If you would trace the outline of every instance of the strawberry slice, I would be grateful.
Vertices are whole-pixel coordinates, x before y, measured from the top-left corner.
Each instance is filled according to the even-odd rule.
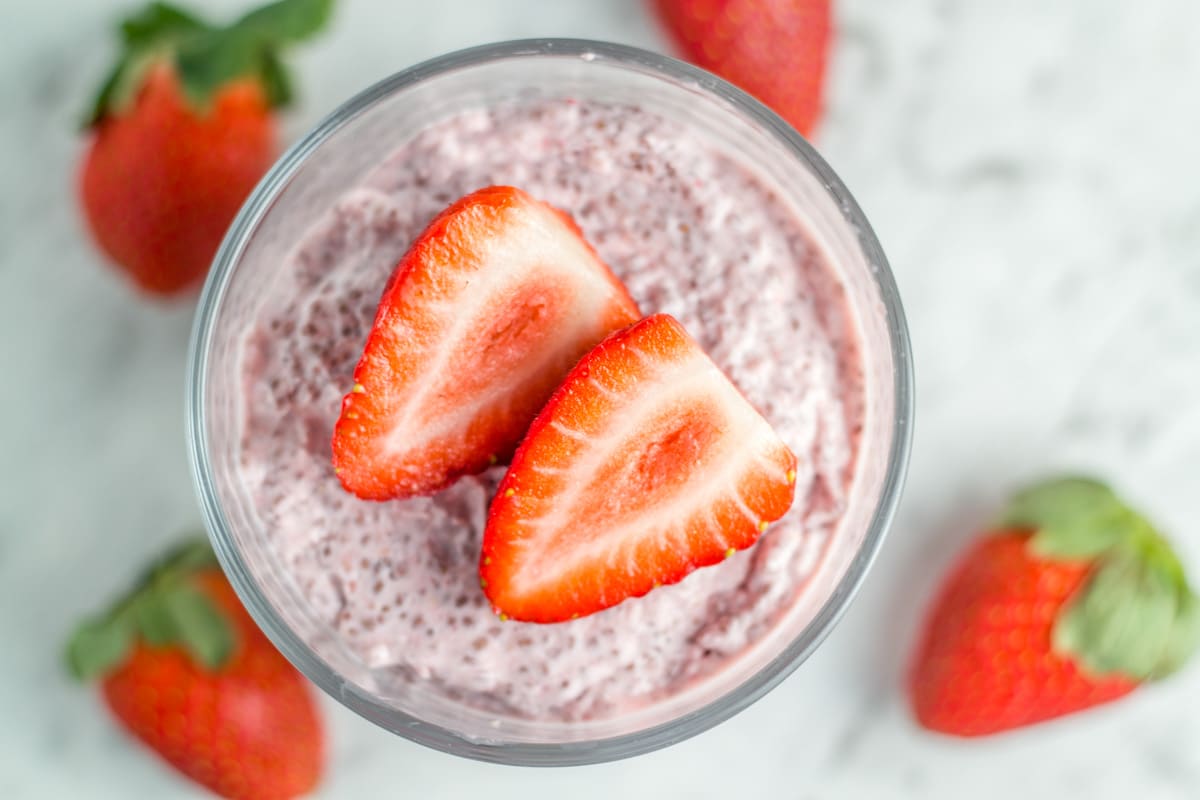
[[[568,215],[518,189],[498,185],[466,195],[436,218],[402,258],[383,292],[377,314],[333,433],[333,464],[344,488],[364,499],[382,500],[434,493],[463,475],[476,473],[509,458],[529,424],[566,373],[598,341],[641,316],[626,290],[591,248]]]
[[[755,543],[760,534],[787,511],[793,501],[796,459],[765,419],[761,417],[674,318],[660,313],[610,336],[580,361],[533,423],[492,503],[483,539],[480,582],[498,614],[529,622],[557,622],[599,611],[681,579],[699,567],[714,564]]]

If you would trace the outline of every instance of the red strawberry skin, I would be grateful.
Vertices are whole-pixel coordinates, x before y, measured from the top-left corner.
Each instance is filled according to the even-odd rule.
[[[230,661],[216,673],[208,672],[178,647],[151,648],[139,641],[126,662],[102,680],[102,694],[113,713],[123,725],[179,771],[223,797],[251,800],[283,800],[307,793],[318,783],[324,759],[324,740],[317,708],[307,683],[255,625],[218,569],[197,573],[192,579],[234,626],[239,646]]]
[[[1135,689],[1138,682],[1120,675],[1092,676],[1081,669],[1075,658],[1056,653],[1051,646],[1054,622],[1088,579],[1092,566],[1086,561],[1053,561],[1034,558],[1028,545],[1032,530],[1012,529],[996,531],[976,541],[954,568],[935,599],[909,675],[909,690],[916,719],[927,729],[963,737],[983,736],[1058,717],[1120,698]]]
[[[653,0],[653,4],[669,33],[686,59],[730,81],[769,106],[806,137],[812,134],[821,113],[825,69],[831,34],[831,0]]]
[[[382,500],[437,492],[460,477],[508,460],[529,424],[568,370],[605,335],[636,320],[641,314],[623,286],[584,240],[579,229],[567,215],[513,187],[488,187],[462,198],[433,221],[400,262],[383,293],[375,321],[354,374],[355,388],[346,395],[333,437],[333,465],[345,489],[364,499]]]
[[[788,511],[794,496],[795,457],[674,318],[659,313],[610,336],[580,361],[532,424],[493,500],[483,540],[480,581],[498,613],[527,622],[558,622],[590,614],[671,583],[753,545],[767,525]]]
[[[225,232],[246,197],[274,160],[277,149],[276,124],[259,81],[248,79],[229,83],[216,93],[209,110],[202,112],[186,102],[173,68],[164,62],[149,71],[131,109],[99,120],[82,163],[79,182],[82,209],[92,235],[104,253],[144,291],[154,295],[174,295],[195,287],[204,278]]]

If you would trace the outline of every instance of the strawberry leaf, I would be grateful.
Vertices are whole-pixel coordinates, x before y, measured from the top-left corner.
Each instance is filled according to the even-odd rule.
[[[209,26],[205,22],[186,11],[168,3],[154,2],[141,11],[126,19],[121,24],[122,39],[128,48],[140,48],[154,45],[171,36],[208,30]]]
[[[165,612],[171,619],[176,638],[175,643],[182,645],[195,660],[208,669],[218,669],[226,663],[232,654],[235,646],[233,630],[226,619],[203,593],[191,587],[179,586],[164,597]]]
[[[124,89],[127,75],[131,72],[133,57],[129,54],[124,54],[101,85],[83,121],[82,127],[86,128],[97,125],[112,109],[126,105]]]
[[[67,667],[72,676],[79,680],[88,680],[104,674],[124,661],[134,641],[134,627],[129,615],[119,615],[88,619],[78,626],[68,643],[66,654]]]
[[[196,107],[205,108],[214,94],[224,85],[232,81],[256,74],[267,43],[257,38],[253,32],[234,28],[230,30],[216,31],[190,39],[178,47],[175,58],[176,69],[185,94]]]
[[[1085,559],[1097,556],[1132,535],[1137,518],[1106,485],[1092,479],[1072,477],[1054,480],[1031,487],[1015,495],[999,523],[1005,526],[1037,529],[1030,543],[1035,553],[1045,558]]]
[[[1089,582],[1082,594],[1057,621],[1053,633],[1054,645],[1059,652],[1075,656],[1086,670],[1098,675],[1118,673],[1139,680],[1151,680],[1164,677],[1178,669],[1196,648],[1200,627],[1197,623],[1196,600],[1186,586],[1177,584],[1151,566],[1132,557],[1122,556],[1108,560]]]
[[[215,567],[215,557],[206,540],[196,539],[187,542],[166,555],[152,571],[149,584],[137,593],[133,602],[138,631],[148,644],[155,647],[181,646],[200,664],[211,670],[222,666],[232,654],[235,644],[233,631],[229,623],[208,597],[186,580],[195,571]]]
[[[248,13],[236,23],[234,27],[254,31],[265,40],[278,44],[288,44],[302,41],[321,31],[332,16],[333,0],[280,0]]]
[[[127,52],[122,56],[99,90],[83,122],[83,128],[94,126],[110,114],[123,111],[131,105],[145,75],[154,61],[154,50],[138,48]]]
[[[1188,592],[1179,598],[1173,628],[1160,662],[1161,675],[1166,675],[1177,671],[1200,646],[1200,603],[1195,594]]]
[[[319,32],[327,22],[332,12],[333,0],[280,0],[249,13],[230,26],[194,37],[183,43],[177,50],[176,65],[185,92],[194,104],[202,108],[220,87],[231,81],[252,76],[260,81],[271,107],[286,105],[293,97],[290,77],[279,55],[282,48],[305,39]]]
[[[1156,677],[1160,670],[1160,663],[1171,639],[1177,603],[1174,589],[1159,573],[1134,558],[1124,556],[1108,560],[1092,578],[1081,596],[1056,623],[1053,634],[1054,645],[1058,651],[1074,655],[1089,672],[1099,675],[1118,673],[1141,680]]]
[[[134,607],[138,631],[148,645],[158,648],[165,647],[177,642],[180,637],[175,621],[170,612],[166,600],[170,592],[166,588],[152,587],[145,590],[138,598]]]
[[[181,573],[189,573],[202,569],[219,567],[219,563],[206,537],[202,533],[187,539],[166,554],[159,563],[157,569],[161,571],[169,571]]]
[[[220,668],[231,655],[235,646],[233,630],[222,614],[202,592],[183,582],[170,582],[147,590],[139,596],[136,607],[137,630],[148,644],[154,647],[182,647],[196,662],[209,669]]]
[[[268,49],[262,55],[262,62],[259,68],[260,78],[269,103],[274,107],[286,106],[292,102],[294,95],[290,75],[277,53]]]

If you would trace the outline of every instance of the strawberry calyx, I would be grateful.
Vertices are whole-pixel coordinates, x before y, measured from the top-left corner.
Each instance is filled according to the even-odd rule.
[[[106,675],[123,664],[139,639],[154,648],[179,646],[207,670],[218,670],[227,663],[235,648],[234,628],[214,603],[189,579],[199,572],[219,568],[214,554],[205,538],[195,538],[182,543],[149,567],[133,589],[105,612],[88,618],[77,627],[67,645],[66,660],[69,671],[79,680],[88,680]]]
[[[1075,658],[1084,669],[1097,676],[1119,674],[1140,681],[1160,679],[1179,669],[1200,643],[1200,601],[1190,587],[1183,566],[1167,541],[1144,516],[1128,506],[1105,484],[1090,478],[1064,477],[1032,486],[1016,494],[999,523],[1034,530],[1028,545],[1037,557],[1050,560],[1090,562],[1092,570],[1085,584],[1060,612],[1051,635],[1055,651]]]
[[[250,78],[260,83],[270,107],[285,107],[293,98],[292,80],[280,54],[284,48],[313,36],[325,26],[332,12],[333,0],[279,0],[249,12],[229,25],[213,25],[186,10],[166,2],[153,2],[120,24],[121,55],[98,92],[85,120],[85,127],[94,126],[110,115],[120,114],[131,105],[150,68],[165,63],[173,69],[189,102],[200,111],[208,108],[215,93],[231,81]]]

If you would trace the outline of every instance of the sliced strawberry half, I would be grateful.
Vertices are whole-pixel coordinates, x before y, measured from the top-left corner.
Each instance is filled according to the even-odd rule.
[[[399,263],[387,286],[333,434],[333,465],[344,487],[361,498],[379,500],[433,493],[459,478],[507,460],[540,408],[576,361],[607,335],[641,316],[625,288],[593,251],[568,215],[514,187],[485,187],[461,199],[434,220]]]
[[[608,337],[578,363],[532,424],[494,498],[483,538],[481,582],[497,613],[526,622],[557,622],[596,612],[681,579],[699,567],[714,564],[754,543],[769,523],[784,515],[793,501],[796,460],[785,444],[674,318],[659,313]]]

